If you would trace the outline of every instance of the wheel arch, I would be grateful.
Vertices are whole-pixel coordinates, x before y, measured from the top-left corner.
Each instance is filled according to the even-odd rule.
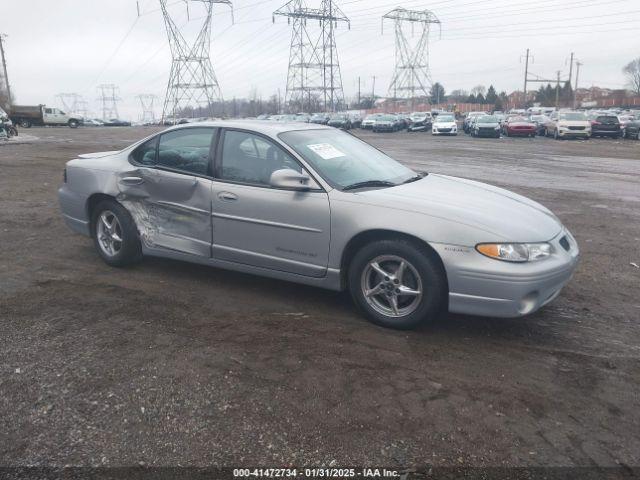
[[[360,232],[351,238],[347,243],[343,251],[340,265],[341,279],[341,289],[347,289],[348,273],[351,262],[357,251],[364,246],[370,243],[381,240],[404,240],[425,251],[427,255],[435,261],[439,266],[447,287],[447,293],[446,297],[448,298],[449,283],[446,270],[443,262],[440,256],[432,246],[426,241],[413,235],[392,230],[382,229],[372,229]]]
[[[86,202],[85,209],[88,220],[89,218],[90,229],[90,233],[92,237],[93,235],[94,228],[93,223],[93,216],[95,208],[103,201],[108,200],[114,201],[120,204],[114,196],[102,193],[94,193],[88,197]]]

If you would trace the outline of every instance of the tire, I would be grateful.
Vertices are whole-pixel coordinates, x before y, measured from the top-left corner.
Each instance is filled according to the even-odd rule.
[[[640,140],[640,128],[639,128],[636,134],[636,140]]]
[[[411,329],[434,320],[444,306],[448,291],[446,277],[438,261],[422,248],[418,248],[408,240],[379,240],[366,245],[357,252],[349,266],[348,277],[350,293],[354,302],[372,323],[384,327],[404,330]],[[400,278],[394,277],[403,261],[405,266]],[[406,293],[398,295],[401,286]],[[394,297],[397,314],[393,312]],[[376,290],[381,293],[370,293]]]
[[[505,128],[504,131],[504,135],[505,137],[509,137],[510,136],[508,131],[509,130]]]
[[[76,128],[80,125],[79,124],[78,120],[74,119],[72,119],[68,121],[68,126],[71,128]]]
[[[91,228],[92,235],[96,249],[102,258],[109,266],[122,267],[130,265],[140,260],[142,256],[140,241],[135,223],[128,211],[120,204],[113,200],[106,200],[99,203],[94,210],[92,215]],[[109,231],[107,223],[111,224],[113,230]],[[111,248],[106,247],[110,242]],[[117,236],[119,241],[113,238]],[[106,239],[100,237],[108,237]]]
[[[14,136],[18,136],[18,131],[16,127],[14,126],[10,126],[8,132],[9,137]]]
[[[553,137],[555,140],[559,140],[560,138],[558,132],[558,131],[556,128],[554,131]]]
[[[32,124],[31,121],[30,121],[26,119],[22,119],[19,121],[19,125],[23,128],[31,128]]]

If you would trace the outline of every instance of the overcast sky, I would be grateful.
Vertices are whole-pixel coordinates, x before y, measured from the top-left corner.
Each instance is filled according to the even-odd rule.
[[[522,89],[524,70],[523,55],[529,47],[534,58],[530,72],[551,79],[559,69],[567,76],[571,51],[583,64],[580,74],[580,86],[625,87],[622,66],[640,55],[640,0],[436,0],[430,1],[336,0],[351,21],[350,31],[344,24],[337,28],[337,41],[345,93],[348,98],[356,94],[359,75],[363,91],[370,92],[375,74],[377,94],[386,94],[394,65],[394,35],[391,22],[381,32],[380,17],[395,7],[432,10],[442,22],[442,35],[433,32],[430,52],[430,63],[433,80],[441,82],[447,91],[493,84],[498,91]],[[171,58],[158,0],[139,0],[142,15],[138,18],[135,0],[21,0],[1,2],[0,33],[6,33],[5,45],[10,79],[17,102],[24,104],[59,104],[55,96],[61,92],[75,92],[84,96],[95,116],[99,113],[97,85],[109,82],[120,86],[121,116],[136,120],[141,113],[136,95],[146,93],[164,96]],[[272,23],[272,13],[288,0],[235,0],[235,25],[224,5],[215,6],[211,51],[214,68],[225,98],[247,97],[253,88],[265,99],[280,88],[284,97],[291,30],[285,18],[279,17]],[[192,6],[189,23],[184,2],[177,1],[170,7],[178,25],[184,26],[187,37],[196,30],[202,10]],[[321,0],[307,0],[308,6],[318,6]]]

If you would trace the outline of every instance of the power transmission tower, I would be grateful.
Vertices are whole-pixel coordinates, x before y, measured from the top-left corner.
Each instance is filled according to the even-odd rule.
[[[401,8],[397,8],[382,16],[382,25],[384,29],[384,19],[394,20],[395,32],[395,71],[389,89],[389,95],[394,98],[413,99],[417,96],[429,96],[429,89],[433,86],[429,66],[429,38],[432,24],[437,24],[441,29],[441,21],[429,10],[418,11]],[[420,31],[419,41],[412,46],[407,39],[404,28],[409,23],[413,32],[418,24]]]
[[[321,104],[325,111],[335,111],[344,105],[344,93],[335,38],[335,28],[339,22],[345,22],[350,26],[350,21],[333,0],[321,0],[320,8],[308,8],[303,0],[292,0],[274,12],[274,22],[275,15],[288,17],[289,22],[293,21],[286,95],[285,100],[291,110],[312,111]],[[320,29],[312,31],[307,25],[307,20],[318,20]]]
[[[56,96],[59,100],[62,107],[65,112],[78,115],[86,116],[87,112],[87,103],[82,96],[76,93],[61,93]]]
[[[162,121],[168,120],[175,124],[180,115],[185,115],[185,111],[190,110],[191,116],[201,116],[203,109],[209,116],[213,116],[213,105],[215,101],[223,101],[221,90],[210,59],[210,48],[213,8],[214,4],[224,4],[230,6],[233,19],[233,7],[230,0],[184,0],[189,9],[189,1],[201,3],[205,10],[204,21],[198,35],[192,45],[188,43],[168,11],[168,0],[159,0],[172,53],[172,65],[163,108]]]
[[[117,103],[120,99],[118,96],[118,86],[111,84],[104,84],[97,87],[100,92],[99,102],[101,100],[102,108],[102,118],[106,120],[119,117],[117,107]]]
[[[137,96],[140,102],[142,110],[142,114],[141,119],[142,123],[155,123],[155,103],[158,98],[155,94],[142,94]]]

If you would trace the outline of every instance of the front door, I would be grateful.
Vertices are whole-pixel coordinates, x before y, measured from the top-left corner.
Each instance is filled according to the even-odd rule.
[[[122,194],[121,203],[130,211],[136,222],[143,242],[147,247],[168,250],[210,258],[211,252],[211,192],[212,182],[210,176],[211,147],[217,130],[210,127],[194,127],[171,131],[154,138],[137,148],[132,155],[133,165],[132,170],[122,174],[118,181],[118,187]]]
[[[213,235],[213,258],[313,277],[321,277],[326,274],[330,240],[330,213],[328,195],[317,184],[309,191],[303,192],[272,188],[269,181],[272,172],[282,169],[294,169],[301,173],[303,168],[295,159],[269,138],[250,132],[235,130],[225,130],[219,142],[212,199]]]

